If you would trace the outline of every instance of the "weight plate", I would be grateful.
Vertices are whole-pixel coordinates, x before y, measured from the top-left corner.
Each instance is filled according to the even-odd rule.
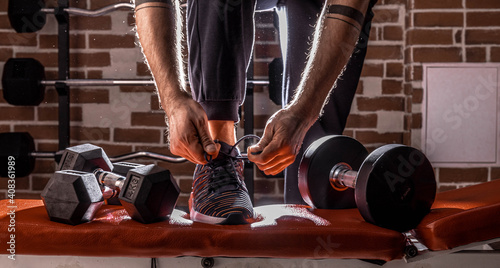
[[[366,148],[356,140],[346,136],[334,135],[336,136],[326,136],[314,142],[308,147],[303,156],[299,168],[299,174],[298,179],[300,192],[305,202],[314,208],[329,209],[351,208],[356,207],[354,196],[354,189],[349,188],[343,191],[337,191],[332,186],[329,179],[331,169],[338,163],[346,163],[350,165],[353,170],[358,170],[363,161],[368,154]]]
[[[372,152],[365,160],[359,170],[355,194],[357,206],[366,221],[382,227],[399,231],[404,231],[415,228],[424,216],[428,214],[436,194],[436,183],[433,168],[429,161],[423,153],[416,149],[408,146],[391,144],[383,146]]]

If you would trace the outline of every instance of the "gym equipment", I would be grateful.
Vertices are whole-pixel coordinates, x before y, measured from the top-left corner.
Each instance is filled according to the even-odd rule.
[[[424,154],[415,148],[396,144],[385,145],[375,150],[370,155],[364,146],[356,140],[346,136],[334,136],[322,137],[310,145],[305,152],[301,161],[299,169],[299,190],[305,202],[314,208],[327,209],[358,207],[361,214],[366,221],[382,227],[399,231],[404,231],[415,228],[424,216],[428,214],[435,198],[436,190],[436,182],[432,166]]]
[[[115,169],[106,155],[101,148],[90,144],[85,144],[77,146],[71,147],[64,151],[59,167],[44,189],[41,195],[48,214],[51,220],[74,225],[91,220],[99,208],[103,204],[104,200],[118,196],[122,205],[134,220],[144,223],[149,223],[164,220],[169,216],[175,206],[180,190],[169,171],[155,165],[144,165],[128,163],[117,163],[119,173],[128,170],[126,177],[110,171]],[[69,167],[75,170],[61,170]]]
[[[2,78],[3,94],[7,102],[13,105],[39,105],[43,100],[46,86],[64,85],[69,87],[104,86],[155,86],[154,81],[150,79],[134,80],[123,79],[119,80],[113,79],[77,79],[55,80],[45,80],[44,66],[37,60],[29,58],[10,58],[5,64]],[[266,80],[248,80],[247,83],[257,85],[268,85],[270,82]]]
[[[10,133],[0,133],[0,161],[0,177],[8,177],[8,159],[10,155],[15,158],[16,177],[23,177],[27,176],[33,172],[36,158],[54,158],[58,164],[59,163],[64,151],[64,150],[56,152],[39,152],[35,151],[35,144],[31,135],[26,132],[14,132]],[[108,158],[112,162],[118,162],[143,157],[173,163],[182,163],[187,161],[185,158],[176,157],[150,152],[135,152]],[[127,174],[124,171],[122,175]],[[91,170],[86,171],[91,172]]]
[[[45,8],[45,5],[43,1],[35,0],[9,0],[8,5],[8,16],[11,26],[19,33],[28,33],[35,32],[42,29],[45,25],[46,21],[46,14],[53,14],[57,15],[63,13],[80,16],[93,17],[102,16],[120,9],[126,8],[132,11],[135,7],[134,4],[128,3],[117,3],[95,10],[89,10],[69,7],[63,8]],[[182,3],[181,7],[186,7],[186,3]]]

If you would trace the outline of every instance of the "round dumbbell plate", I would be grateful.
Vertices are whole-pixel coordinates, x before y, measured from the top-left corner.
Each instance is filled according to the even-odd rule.
[[[365,220],[379,226],[399,231],[404,231],[415,228],[424,216],[428,214],[436,194],[436,183],[433,169],[430,163],[423,153],[416,149],[408,146],[391,144],[380,147],[370,154],[363,163],[358,173],[356,189],[355,193],[357,206]]]
[[[351,208],[356,207],[354,196],[354,189],[348,188],[342,191],[339,191],[333,188],[329,179],[332,168],[338,163],[346,163],[354,170],[358,170],[363,161],[368,155],[366,148],[356,140],[346,136],[326,136],[316,141],[310,145],[303,155],[299,169],[299,189],[304,201],[314,208],[327,209]]]

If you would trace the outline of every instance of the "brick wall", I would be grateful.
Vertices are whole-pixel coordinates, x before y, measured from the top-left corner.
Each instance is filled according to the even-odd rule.
[[[422,88],[422,62],[473,62],[500,62],[500,20],[500,5],[495,0],[452,0],[442,1],[420,0],[380,0],[376,8],[369,49],[362,76],[345,133],[359,140],[371,150],[385,143],[398,143],[411,144],[418,147],[420,143]],[[152,87],[84,87],[71,89],[71,145],[90,142],[103,147],[109,155],[116,155],[137,151],[150,151],[169,154],[165,144],[165,131],[164,114],[159,108],[158,100]],[[131,12],[124,10],[97,18],[71,17],[71,78],[146,78],[150,76],[136,42],[133,30],[135,22]],[[45,64],[47,79],[55,79],[57,74],[57,24],[53,16],[48,16],[47,24],[41,31],[31,34],[18,34],[11,30],[7,17],[7,1],[0,2],[0,72],[5,61],[11,57],[33,57]],[[48,87],[44,101],[39,107],[17,107],[7,104],[0,95],[0,132],[27,131],[35,137],[37,151],[52,151],[57,149],[57,94],[54,88]],[[267,65],[274,57],[280,57],[278,40],[270,13],[258,13],[255,54],[255,79],[267,79]],[[475,169],[436,169],[441,182],[440,191],[500,177],[500,169],[492,167]],[[39,198],[39,194],[54,171],[55,166],[52,160],[38,159],[34,173],[27,178],[18,178],[16,184],[16,198]],[[260,172],[256,172],[255,190],[257,204],[282,201],[283,192],[283,178],[265,178]],[[255,90],[255,128],[257,134],[261,134],[269,115],[280,108],[269,100],[267,86],[257,86]],[[191,186],[192,164],[177,164],[157,163],[171,170],[178,181],[182,191],[179,205],[186,205]],[[71,6],[89,9],[95,9],[120,1],[116,0],[71,0]],[[5,198],[6,181],[0,179],[0,198]],[[243,132],[241,123],[237,133],[241,136]],[[152,162],[148,160],[138,160],[145,163]]]
[[[411,115],[411,131],[412,145],[420,147],[421,141],[423,88],[422,84],[422,63],[449,62],[453,63],[466,62],[500,62],[499,52],[500,48],[500,2],[493,0],[449,0],[443,1],[421,0],[408,1],[408,7],[406,11],[405,84],[406,91],[412,94]],[[477,168],[436,168],[436,174],[440,183],[440,190],[453,189],[500,178],[500,169],[494,166]]]

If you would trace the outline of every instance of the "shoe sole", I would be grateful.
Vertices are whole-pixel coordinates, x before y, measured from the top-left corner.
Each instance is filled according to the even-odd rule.
[[[250,223],[251,219],[245,218],[242,213],[233,213],[229,214],[227,218],[209,216],[198,212],[193,209],[192,202],[192,195],[191,195],[189,200],[190,218],[192,221],[210,224],[219,225],[239,225],[246,224]]]

